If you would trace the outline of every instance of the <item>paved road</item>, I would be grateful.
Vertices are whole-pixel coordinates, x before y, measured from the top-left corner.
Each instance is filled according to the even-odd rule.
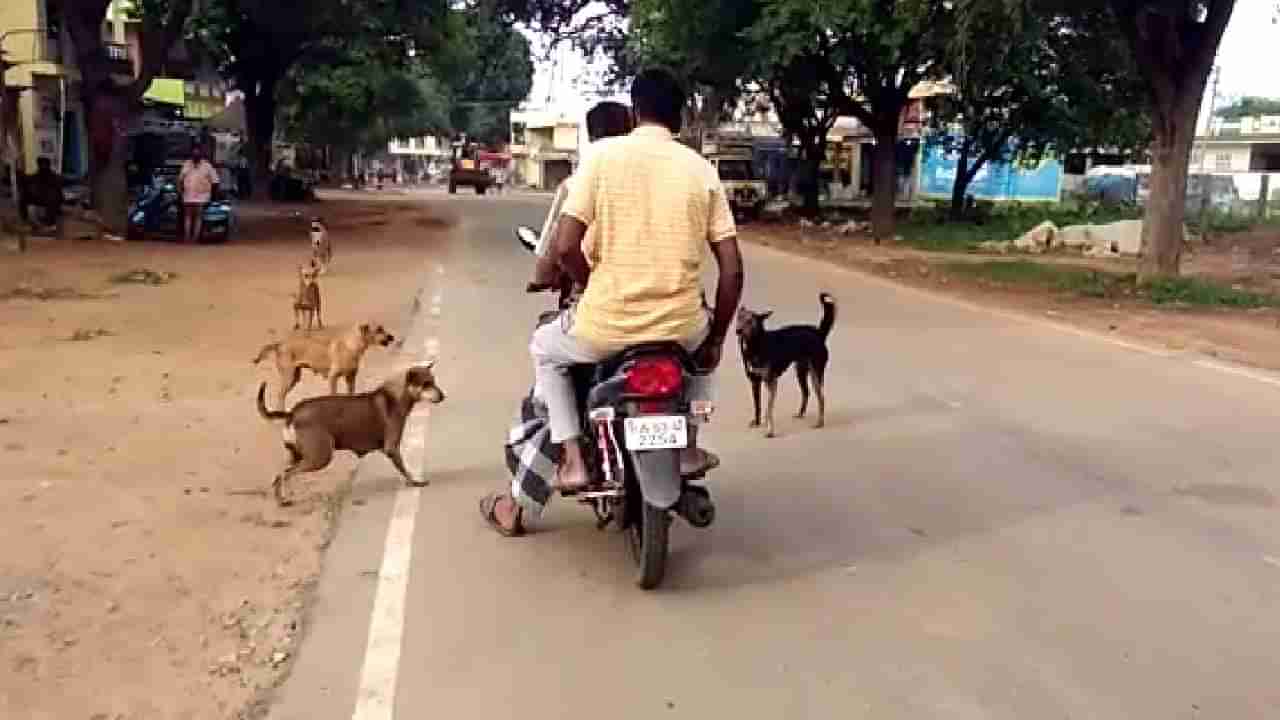
[[[439,375],[450,398],[431,418],[425,454],[432,485],[417,494],[400,492],[390,467],[372,459],[362,467],[355,497],[329,555],[308,637],[273,717],[282,720],[357,718],[1009,718],[1259,718],[1280,716],[1280,523],[1276,522],[1280,475],[1280,386],[993,313],[749,246],[747,303],[774,308],[778,322],[816,321],[820,288],[838,295],[841,315],[831,340],[829,428],[818,432],[789,417],[799,394],[788,381],[779,401],[780,439],[766,440],[747,428],[749,397],[735,350],[728,353],[711,443],[726,459],[711,483],[720,507],[718,525],[704,532],[675,524],[668,588],[646,595],[630,585],[630,565],[619,538],[596,533],[588,513],[563,502],[533,537],[505,540],[484,528],[474,506],[481,493],[507,482],[499,445],[517,398],[531,379],[525,344],[539,303],[520,292],[529,263],[509,238],[512,223],[539,221],[545,199],[424,198],[459,209],[465,218],[447,255],[425,272],[424,305],[438,299],[439,315],[424,310],[410,344],[439,340]],[[411,542],[385,544],[394,507],[393,533],[411,531]]]

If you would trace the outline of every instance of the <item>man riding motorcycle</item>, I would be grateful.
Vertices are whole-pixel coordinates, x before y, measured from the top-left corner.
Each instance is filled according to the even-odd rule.
[[[724,342],[741,295],[744,276],[732,212],[715,170],[705,159],[677,141],[686,97],[675,78],[663,70],[648,70],[636,77],[630,91],[637,128],[628,135],[599,142],[571,182],[549,257],[583,292],[578,305],[535,331],[530,347],[534,360],[538,395],[547,403],[552,442],[564,446],[556,490],[581,491],[588,481],[581,445],[582,432],[569,370],[575,364],[600,362],[633,345],[675,341],[687,349],[705,375],[693,382],[692,398],[707,398],[711,372],[718,366]],[[489,496],[481,509],[489,523],[502,534],[517,534],[521,528],[521,504],[506,494]],[[717,258],[719,277],[714,312],[711,318],[704,308],[700,276],[707,248]],[[681,458],[681,472],[697,472],[717,462],[711,454],[693,448]],[[589,259],[582,248],[590,228]]]

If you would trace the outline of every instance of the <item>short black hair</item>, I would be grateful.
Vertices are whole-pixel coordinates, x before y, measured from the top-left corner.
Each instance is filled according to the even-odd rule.
[[[683,112],[686,102],[686,96],[684,90],[674,74],[662,68],[649,68],[636,75],[631,87],[632,103],[637,121],[660,123],[673,133],[679,133],[683,124]]]
[[[597,104],[588,111],[586,118],[589,140],[593,142],[605,138],[625,135],[631,131],[633,124],[630,108],[621,103],[610,101],[604,101]]]
[[[46,156],[42,156],[37,159],[37,165],[39,168],[52,167],[52,160]]]

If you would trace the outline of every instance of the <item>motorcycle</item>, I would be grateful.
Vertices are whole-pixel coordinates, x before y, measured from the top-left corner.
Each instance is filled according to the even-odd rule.
[[[127,234],[130,239],[139,240],[151,235],[166,235],[177,236],[181,234],[181,200],[176,185],[176,169],[157,171],[151,184],[143,188],[130,206],[128,217]],[[203,209],[201,242],[225,242],[230,239],[235,225],[235,211],[230,198],[234,194],[229,185],[227,190],[219,189],[218,194]]]
[[[676,342],[635,345],[598,364],[575,365],[569,369],[583,426],[583,453],[590,481],[587,488],[571,495],[594,510],[599,530],[611,529],[624,534],[637,571],[636,582],[641,589],[655,589],[664,578],[668,556],[669,528],[677,515],[696,528],[708,528],[715,520],[715,506],[705,484],[706,470],[682,477],[679,460],[680,452],[696,441],[696,420],[709,421],[714,406],[709,402],[688,400],[687,393],[691,378],[697,371],[689,354]],[[558,310],[540,314],[538,325],[554,320],[575,301],[570,282],[555,288],[527,286],[527,292],[559,290]],[[528,250],[537,254],[538,233],[523,225],[515,230],[517,241]]]

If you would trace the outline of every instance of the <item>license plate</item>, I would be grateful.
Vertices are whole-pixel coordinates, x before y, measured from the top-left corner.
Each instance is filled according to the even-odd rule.
[[[648,416],[636,418],[624,418],[624,435],[627,448],[632,451],[675,449],[685,449],[688,445],[688,427],[687,418],[680,416]]]

